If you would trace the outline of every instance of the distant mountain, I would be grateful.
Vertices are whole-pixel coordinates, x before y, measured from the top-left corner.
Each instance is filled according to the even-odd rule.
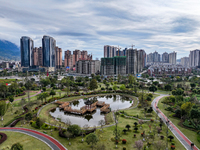
[[[0,59],[3,60],[20,60],[20,50],[18,46],[11,42],[4,40],[0,40]]]

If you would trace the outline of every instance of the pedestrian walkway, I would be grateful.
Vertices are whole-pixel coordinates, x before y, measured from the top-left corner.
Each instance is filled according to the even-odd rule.
[[[163,121],[166,124],[167,121],[169,120],[169,124],[168,126],[171,131],[182,144],[187,150],[199,150],[195,145],[192,149],[191,147],[191,143],[192,143],[178,128],[167,118],[159,108],[157,108],[157,105],[160,99],[165,96],[169,96],[167,95],[162,95],[160,96],[155,98],[152,102],[152,104],[151,104],[154,110],[154,111],[158,111],[159,112],[158,115]]]

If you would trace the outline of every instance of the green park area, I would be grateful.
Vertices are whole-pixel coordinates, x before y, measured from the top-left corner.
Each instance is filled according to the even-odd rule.
[[[161,94],[170,95],[169,99],[164,98],[159,101],[158,106],[163,113],[198,147],[200,147],[200,143],[198,140],[199,135],[197,134],[198,128],[196,117],[193,112],[199,112],[198,95],[200,93],[198,88],[199,80],[195,78],[187,79],[186,82],[177,77],[178,80],[171,79],[161,80],[166,84],[161,84],[149,77],[150,82],[144,82],[145,78],[139,80],[130,75],[127,77],[119,76],[116,78],[108,78],[104,79],[99,76],[94,75],[91,80],[87,77],[76,77],[76,80],[72,77],[66,77],[59,81],[56,76],[52,76],[41,79],[40,83],[37,83],[33,80],[26,80],[25,84],[19,83],[13,81],[9,87],[0,82],[0,88],[5,91],[0,93],[1,98],[0,105],[1,111],[0,113],[3,119],[0,123],[1,128],[2,127],[10,126],[21,127],[40,131],[53,137],[63,144],[68,150],[76,150],[97,149],[101,150],[118,148],[119,149],[147,149],[162,149],[167,147],[170,149],[185,149],[184,147],[170,131],[167,133],[168,129],[153,110],[151,106],[152,101]],[[105,115],[105,120],[98,122],[94,132],[94,127],[85,126],[81,128],[80,126],[74,124],[71,121],[65,122],[59,118],[55,118],[50,115],[49,111],[58,107],[58,104],[50,103],[56,100],[63,102],[69,102],[81,99],[87,99],[94,97],[109,95],[122,95],[130,98],[133,102],[131,107],[110,112]],[[5,146],[11,146],[10,140],[14,139],[10,135],[5,143],[4,141]],[[22,144],[24,149],[27,148],[25,141],[18,142]],[[188,124],[193,128],[186,127],[188,128],[182,127]],[[12,122],[16,120],[20,120],[13,125]],[[186,83],[190,88],[184,88]],[[180,117],[181,116],[183,120],[180,125]],[[41,110],[38,116],[37,117],[38,110]],[[28,136],[27,140],[33,138]],[[38,93],[41,87],[42,92]],[[177,113],[179,116],[172,116]],[[190,120],[189,123],[184,120]],[[11,132],[4,132],[9,134],[13,132]],[[24,93],[26,95],[19,95]]]

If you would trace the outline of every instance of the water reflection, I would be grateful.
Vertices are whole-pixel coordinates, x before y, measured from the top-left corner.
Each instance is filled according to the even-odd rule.
[[[73,114],[64,112],[64,111],[57,108],[51,111],[50,113],[53,117],[58,118],[58,116],[62,116],[61,119],[62,122],[65,122],[67,118],[68,119],[73,123],[71,124],[77,124],[81,126],[82,127],[86,124],[88,124],[90,126],[98,126],[98,121],[104,119],[105,116],[106,115],[100,112],[100,107],[97,107],[97,109],[91,113],[87,113],[83,115]],[[114,110],[127,108],[131,106],[132,104],[132,102],[130,98],[125,96],[117,95],[107,95],[105,96],[99,96],[88,98],[88,99],[93,101],[94,102],[98,100],[99,101],[103,101],[107,104],[110,104],[110,107],[112,111]],[[84,106],[85,106],[85,101],[86,103],[87,99],[82,99],[71,102],[70,103],[70,107],[73,109],[79,109]]]

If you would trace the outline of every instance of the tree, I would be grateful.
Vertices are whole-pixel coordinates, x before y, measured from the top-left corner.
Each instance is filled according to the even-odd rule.
[[[0,83],[0,90],[1,94],[4,96],[4,100],[6,97],[6,95],[8,91],[8,86],[7,88],[6,84],[2,83],[1,85]]]
[[[135,77],[131,75],[129,75],[128,78],[129,83],[132,87],[132,84],[136,82],[135,79]]]
[[[190,83],[190,86],[193,88],[197,87],[196,86],[196,84],[194,83]]]
[[[96,79],[92,79],[89,86],[90,88],[90,90],[94,90],[98,88],[97,82]]]
[[[115,84],[113,87],[114,92],[115,91],[117,90],[117,86]]]
[[[92,150],[93,150],[94,144],[95,146],[98,141],[98,137],[95,135],[97,134],[91,133],[86,137],[86,141],[89,146],[90,142],[92,145],[91,144]]]
[[[8,109],[9,107],[9,103],[7,104],[5,100],[1,100],[0,103],[0,113],[1,119],[3,122],[3,117]]]
[[[45,92],[41,94],[43,95],[43,97],[45,100],[46,103],[46,98],[50,95],[46,92]]]
[[[56,92],[53,90],[51,90],[50,95],[52,95],[52,99],[55,94],[56,96]]]
[[[168,136],[169,140],[170,138],[170,143],[172,139],[173,139],[175,138],[171,135]]]
[[[117,78],[118,82],[118,84],[121,80],[121,76],[122,75],[118,74],[118,80]]]
[[[126,128],[129,130],[131,126],[128,124],[127,123]]]
[[[139,127],[134,127],[135,132],[137,132],[138,128]]]
[[[153,84],[153,85],[158,86],[159,82],[158,81],[154,81]]]
[[[172,86],[170,84],[166,84],[168,85],[164,85],[166,86],[164,87],[166,91],[171,91],[172,90]]]
[[[125,129],[121,130],[125,133],[123,134],[126,134],[127,130]]]
[[[12,96],[11,97],[10,95],[9,100],[11,103],[14,101],[14,97]]]
[[[16,91],[18,87],[18,83],[17,85],[16,81],[12,83],[9,87],[9,88],[11,91],[15,91],[15,95],[16,95]]]
[[[181,110],[185,111],[188,115],[191,109],[194,104],[190,102],[187,102],[181,105]]]
[[[105,124],[105,120],[101,119],[103,120],[101,120],[97,123],[101,126],[102,131],[103,131],[103,127]]]
[[[133,146],[139,150],[141,150],[143,146],[143,144],[142,140],[139,140],[135,142],[135,146]]]
[[[43,104],[43,100],[44,98],[43,93],[41,93],[37,95],[37,98],[39,101],[40,99]]]
[[[70,91],[70,89],[71,88],[67,87],[63,90],[66,92],[67,96]]]
[[[11,150],[23,150],[23,146],[19,143],[16,143],[12,145]]]
[[[81,129],[80,126],[79,126],[75,124],[74,125],[70,125],[67,129],[67,131],[71,132],[73,135],[77,136],[81,133]]]
[[[23,107],[26,103],[26,99],[24,98],[23,97],[19,103],[22,107],[23,110]]]
[[[120,90],[124,91],[126,88],[124,84],[123,83],[120,87]]]
[[[149,91],[153,92],[153,94],[156,90],[157,92],[157,87],[155,85],[151,85],[153,86],[149,87]]]
[[[155,149],[160,150],[162,150],[164,146],[164,144],[163,140],[158,140],[160,141],[154,142],[154,145]]]

